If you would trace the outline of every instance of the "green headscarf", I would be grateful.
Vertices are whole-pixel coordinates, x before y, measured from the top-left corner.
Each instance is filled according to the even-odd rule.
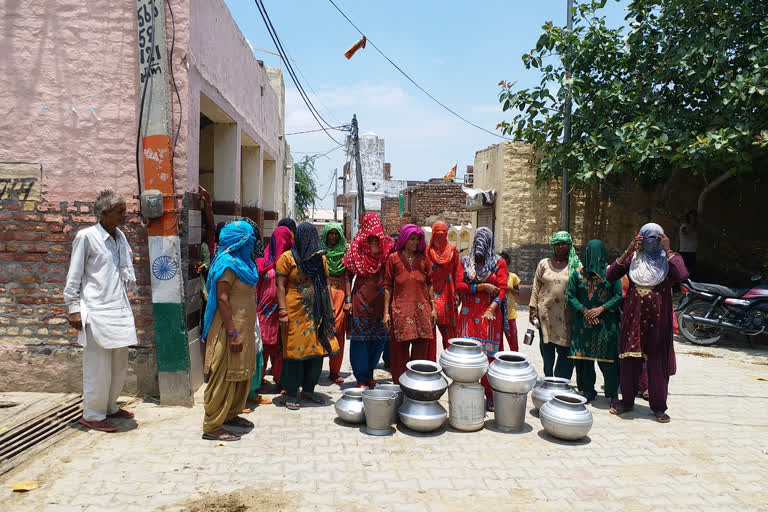
[[[586,243],[584,257],[585,257],[584,272],[586,274],[592,273],[598,275],[603,282],[606,278],[607,262],[606,250],[603,243],[598,239],[594,239]]]
[[[347,269],[341,261],[346,251],[347,243],[343,233],[343,229],[340,223],[336,222],[329,222],[325,227],[322,236],[322,241],[327,251],[326,258],[330,275],[335,276],[343,275]],[[339,241],[334,247],[330,248],[327,245],[327,236],[333,230],[337,231],[340,237]]]
[[[577,272],[582,265],[574,248],[571,235],[566,231],[559,231],[554,234],[550,240],[549,244],[553,249],[554,253],[554,245],[561,243],[566,243],[570,245],[570,250],[568,259],[569,275]]]

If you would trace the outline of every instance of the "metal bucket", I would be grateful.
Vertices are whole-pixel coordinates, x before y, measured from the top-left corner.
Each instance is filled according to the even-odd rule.
[[[470,384],[457,382],[453,382],[448,388],[449,400],[449,424],[458,430],[467,431],[476,431],[482,429],[484,425],[486,405],[485,392],[483,386],[477,383]]]
[[[366,420],[366,433],[373,435],[387,435],[395,431],[392,427],[393,419],[397,411],[396,407],[397,397],[396,392],[376,389],[368,389],[363,392],[364,411]]]
[[[398,384],[377,384],[375,390],[380,390],[392,392],[396,393],[397,396],[396,401],[396,405],[393,411],[392,424],[397,423],[398,416],[398,412],[403,404],[404,396],[403,392],[401,388]]]
[[[496,426],[499,430],[511,432],[522,430],[524,426],[527,400],[527,393],[507,393],[493,390],[495,412],[494,413]]]

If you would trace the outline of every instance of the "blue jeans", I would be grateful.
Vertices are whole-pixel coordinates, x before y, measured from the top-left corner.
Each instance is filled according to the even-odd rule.
[[[545,376],[549,377],[553,376],[562,378],[571,379],[573,371],[573,360],[569,358],[570,348],[557,345],[553,343],[546,343],[540,342],[540,350],[543,360],[544,372]],[[555,362],[557,354],[557,362]]]
[[[355,378],[358,384],[363,384],[368,381],[373,379],[373,372],[382,354],[384,347],[384,341],[360,341],[350,340],[350,360]]]

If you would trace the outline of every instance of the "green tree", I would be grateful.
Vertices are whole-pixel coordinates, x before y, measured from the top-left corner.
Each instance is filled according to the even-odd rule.
[[[308,210],[313,207],[317,196],[316,178],[315,161],[318,155],[305,155],[299,162],[294,164],[295,176],[295,209],[297,220],[301,221],[308,218]]]
[[[539,181],[557,179],[567,169],[576,188],[629,174],[647,186],[668,179],[671,172],[690,172],[703,178],[699,204],[700,212],[707,193],[732,176],[758,178],[768,163],[768,3],[760,0],[637,0],[628,4],[627,27],[609,28],[600,12],[607,0],[590,0],[576,3],[573,32],[546,22],[535,48],[521,57],[526,69],[536,68],[542,77],[536,87],[516,90],[514,83],[500,81],[499,101],[514,117],[498,126],[504,133],[537,146]],[[562,144],[565,104],[570,95],[573,103],[571,143]]]

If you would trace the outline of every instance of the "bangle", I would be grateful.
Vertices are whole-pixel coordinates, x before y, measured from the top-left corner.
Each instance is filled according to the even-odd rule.
[[[477,286],[478,285],[474,284],[470,286],[470,292],[474,294],[475,293],[477,292]]]
[[[238,331],[236,330],[232,333],[227,332],[227,337],[233,338],[238,336]]]
[[[501,301],[498,297],[494,299],[493,302],[497,303],[500,307],[501,305]]]
[[[352,299],[351,296],[346,296],[345,299],[345,303],[350,304],[352,303]]]

